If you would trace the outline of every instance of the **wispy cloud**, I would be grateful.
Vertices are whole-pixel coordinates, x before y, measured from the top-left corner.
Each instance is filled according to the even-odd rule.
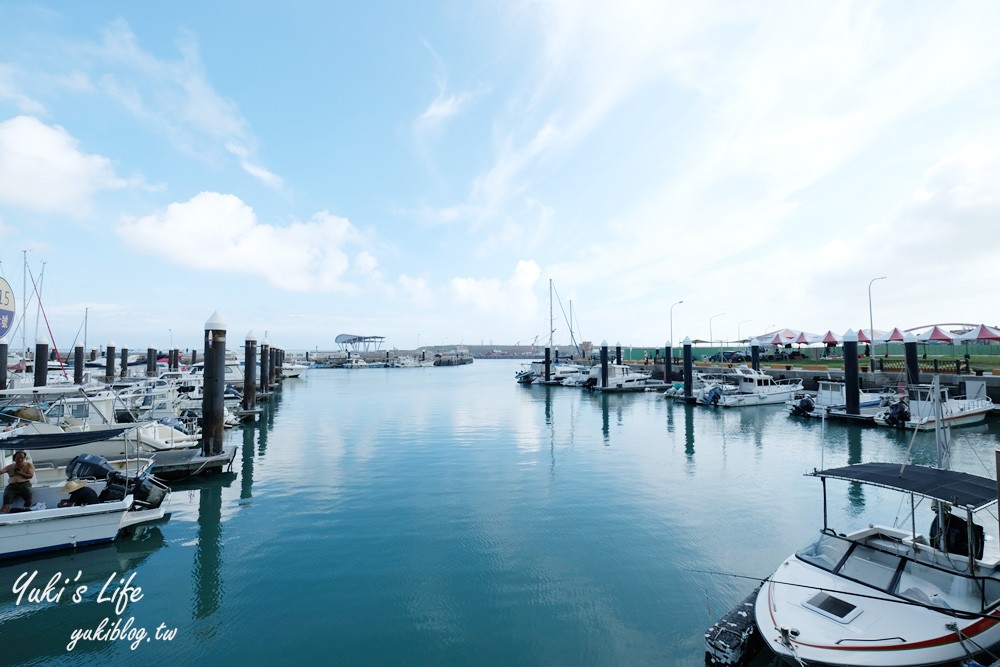
[[[142,49],[127,23],[119,20],[102,29],[100,42],[92,50],[93,57],[108,68],[98,79],[100,88],[141,121],[169,138],[178,151],[214,160],[222,151],[235,157],[241,169],[267,187],[281,189],[282,179],[261,165],[255,154],[255,139],[247,122],[240,113],[236,104],[216,91],[205,72],[195,36],[183,30],[178,37],[179,60],[171,61],[158,58]]]
[[[40,115],[45,113],[45,106],[39,101],[32,98],[23,92],[22,87],[16,84],[18,72],[14,67],[0,62],[0,101],[10,101],[21,113],[33,115]]]

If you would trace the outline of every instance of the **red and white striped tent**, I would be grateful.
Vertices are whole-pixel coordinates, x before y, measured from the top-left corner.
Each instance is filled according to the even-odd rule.
[[[953,339],[957,342],[981,342],[1000,341],[1000,329],[999,329],[982,324],[965,333],[957,336]]]
[[[955,339],[955,335],[941,329],[935,325],[929,330],[917,335],[916,337],[919,342],[933,342],[952,343]]]
[[[906,336],[897,328],[893,328],[892,331],[886,334],[876,337],[876,342],[903,342]]]

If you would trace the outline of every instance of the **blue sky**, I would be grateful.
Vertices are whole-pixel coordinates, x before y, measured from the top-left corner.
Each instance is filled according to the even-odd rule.
[[[23,265],[40,281],[41,303],[58,348],[80,343],[85,317],[89,347],[200,347],[205,322],[217,311],[226,323],[232,349],[250,332],[288,350],[332,349],[338,333],[386,336],[386,347],[547,341],[550,279],[579,339],[656,347],[672,337],[731,339],[781,327],[836,333],[868,326],[870,280],[875,329],[953,322],[998,324],[996,281],[1000,179],[1000,4],[989,2],[579,2],[568,2],[6,3],[0,6],[0,262],[26,323],[8,337],[12,348],[48,335]],[[556,303],[555,343],[570,340],[565,318]]]

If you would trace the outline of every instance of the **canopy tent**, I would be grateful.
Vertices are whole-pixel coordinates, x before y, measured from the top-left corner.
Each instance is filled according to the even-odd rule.
[[[955,342],[974,342],[978,341],[983,342],[996,341],[1000,341],[1000,329],[999,329],[982,324],[969,331],[954,338]]]
[[[844,338],[835,334],[829,330],[823,336],[820,341],[828,346],[834,346],[842,344]]]
[[[876,342],[903,342],[905,338],[905,334],[897,328],[893,328],[892,331],[887,334],[880,335],[875,338]]]
[[[917,335],[916,337],[919,342],[933,342],[952,343],[956,339],[954,335],[941,329],[935,325],[929,330]]]
[[[859,343],[871,343],[871,337],[863,331],[865,329],[859,329],[857,334]]]
[[[793,342],[794,344],[805,345],[811,344],[817,340],[817,336],[813,334],[808,334],[804,332],[800,332]]]

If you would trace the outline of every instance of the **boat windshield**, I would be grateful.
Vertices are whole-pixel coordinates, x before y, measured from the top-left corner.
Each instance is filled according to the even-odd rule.
[[[834,571],[840,563],[850,547],[852,543],[827,533],[821,533],[815,540],[797,553],[797,557],[816,566],[829,571]]]
[[[933,552],[914,553],[912,546],[875,534],[862,543],[824,532],[808,545],[795,554],[798,558],[815,566],[855,581],[918,603],[961,612],[979,613],[1000,603],[1000,579],[989,576],[967,576],[967,562],[963,557],[946,566],[940,562],[935,564],[917,561]]]

